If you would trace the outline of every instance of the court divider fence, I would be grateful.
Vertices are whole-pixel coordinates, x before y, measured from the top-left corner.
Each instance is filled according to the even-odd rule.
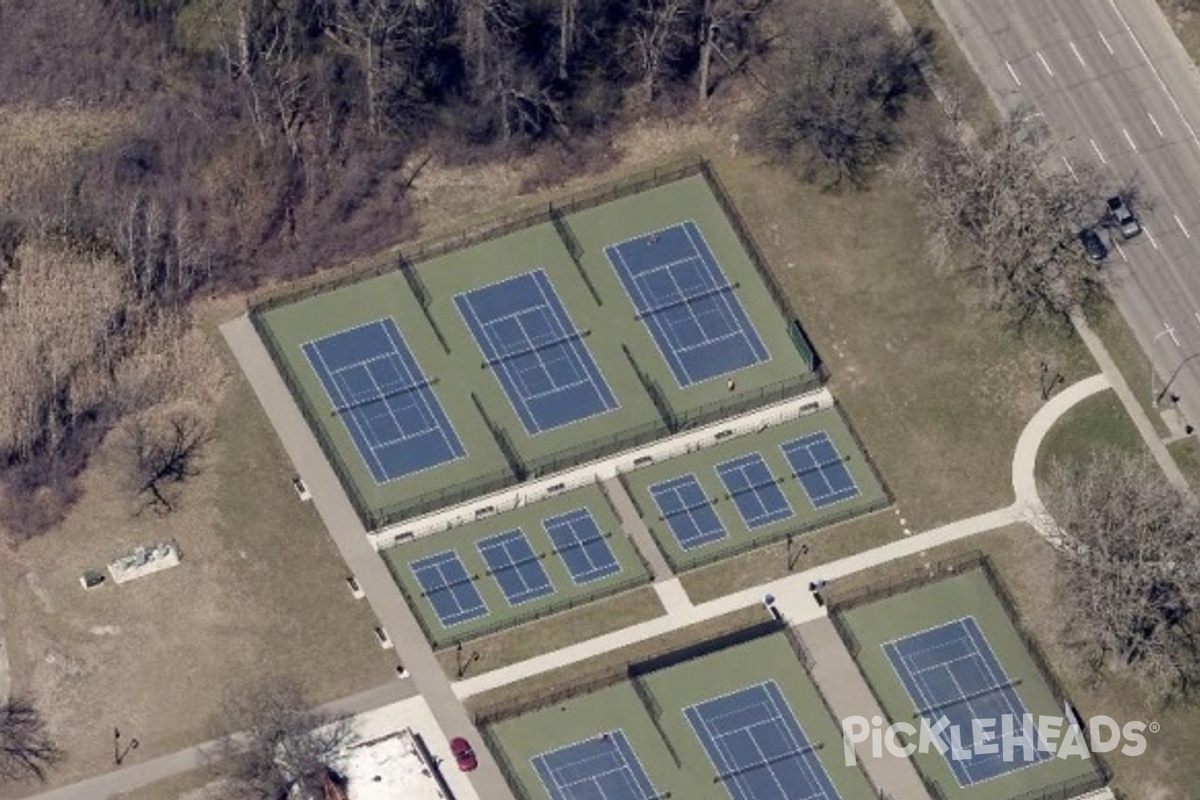
[[[845,613],[854,608],[881,600],[945,579],[979,570],[996,596],[1034,664],[1038,674],[1059,701],[1073,709],[1074,705],[1057,678],[1036,639],[1027,630],[1005,585],[992,566],[988,556],[979,550],[937,560],[929,565],[895,577],[853,586],[837,581],[826,585],[825,597],[829,618],[851,655],[856,657],[861,647],[845,618]],[[1095,774],[1071,778],[1015,796],[1011,800],[1065,800],[1087,791],[1098,789],[1107,784],[1112,774],[1108,764],[1099,753],[1092,752],[1087,728],[1084,724],[1081,731],[1096,768]],[[931,796],[937,800],[949,797],[936,780],[927,777],[918,765],[917,771]],[[863,678],[880,709],[886,708],[875,686],[864,671]],[[956,785],[951,795],[956,795],[961,791]]]
[[[727,215],[751,261],[786,322],[794,342],[797,334],[807,343],[797,319],[764,262],[754,238],[709,163],[697,156],[687,156],[554,201],[502,215],[469,228],[388,250],[372,258],[277,287],[256,291],[247,300],[248,313],[366,529],[371,531],[509,487],[531,477],[540,477],[648,443],[677,432],[732,416],[818,388],[828,375],[812,347],[798,348],[811,370],[750,391],[744,391],[685,410],[672,409],[661,387],[634,362],[635,371],[662,419],[537,458],[520,459],[506,430],[497,425],[488,425],[511,467],[375,508],[370,507],[354,482],[350,471],[322,426],[262,315],[272,309],[397,270],[402,274],[445,352],[450,348],[428,309],[432,298],[414,268],[422,262],[538,224],[553,223],[568,215],[695,175],[702,176]],[[563,242],[568,251],[579,251],[578,242],[568,228]]]

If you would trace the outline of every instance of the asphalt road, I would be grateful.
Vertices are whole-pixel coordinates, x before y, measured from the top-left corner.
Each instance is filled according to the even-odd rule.
[[[1115,300],[1156,369],[1128,377],[1134,391],[1144,396],[1178,395],[1180,410],[1200,427],[1200,136],[1200,77],[1154,0],[935,0],[936,6],[993,97],[1006,109],[1022,108],[1042,117],[1052,134],[1062,170],[1078,171],[1084,163],[1099,169],[1112,191],[1130,183],[1140,190],[1132,205],[1145,226],[1145,234],[1124,242],[1116,231],[1101,232],[1111,252],[1104,266]],[[1103,217],[1104,197],[1096,197],[1096,217]]]

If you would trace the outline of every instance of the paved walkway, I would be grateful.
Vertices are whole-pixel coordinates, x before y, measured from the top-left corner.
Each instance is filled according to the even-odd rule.
[[[439,725],[446,732],[475,732],[459,700],[472,695],[757,603],[771,593],[777,607],[793,626],[824,619],[828,613],[807,588],[811,581],[835,579],[1020,521],[1033,521],[1040,506],[1033,475],[1039,444],[1056,419],[1081,400],[1107,387],[1107,375],[1091,377],[1062,390],[1036,414],[1022,434],[1014,451],[1012,477],[1016,498],[1012,505],[968,518],[698,605],[692,604],[676,578],[657,581],[656,588],[667,612],[664,616],[512,665],[450,684],[358,520],[299,411],[245,316],[221,326],[224,334],[269,415],[289,455],[314,495],[314,502],[347,565],[362,586],[370,604],[402,654],[416,688],[425,698]],[[200,767],[200,753],[209,743],[35,796],[37,800],[95,800]],[[472,776],[472,785],[482,800],[512,800],[512,795],[485,747],[479,749],[480,767]],[[348,714],[392,702],[393,693],[406,691],[409,681],[397,682],[338,703]],[[638,518],[630,507],[629,518]]]
[[[1076,330],[1120,399],[1153,456],[1172,485],[1185,492],[1192,491],[1189,484],[1160,438],[1149,417],[1138,401],[1101,340],[1093,331],[1082,313],[1077,310],[1070,316]]]
[[[825,617],[807,622],[795,629],[813,660],[808,670],[837,720],[860,716],[869,720],[872,716],[886,717],[831,621]],[[884,749],[881,757],[872,756],[870,739],[855,746],[857,757],[874,786],[882,789],[894,800],[926,800],[929,796],[910,758],[896,755]]]
[[[98,800],[115,796],[167,778],[203,767],[206,762],[206,753],[212,752],[220,743],[215,740],[167,755],[134,764],[70,785],[35,795],[29,800]],[[335,716],[352,716],[366,713],[415,696],[416,688],[410,680],[397,680],[359,694],[323,706],[319,709]]]
[[[269,417],[292,462],[312,494],[314,504],[345,563],[355,577],[382,626],[387,631],[420,693],[424,696],[440,727],[449,735],[466,735],[478,743],[481,737],[453,692],[448,680],[385,565],[368,540],[366,532],[284,382],[246,314],[221,325],[221,331]],[[515,800],[489,752],[479,747],[479,766],[472,776],[472,783],[482,800]]]
[[[619,478],[615,476],[601,482],[601,488],[612,504],[621,522],[622,529],[633,542],[649,566],[655,582],[665,581],[673,578],[674,574],[635,507]]]

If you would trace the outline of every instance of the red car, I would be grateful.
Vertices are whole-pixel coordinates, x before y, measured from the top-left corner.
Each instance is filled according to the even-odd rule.
[[[468,772],[474,770],[477,766],[477,760],[472,748],[468,741],[462,737],[456,737],[451,739],[449,743],[451,752],[455,758],[458,768],[463,772]]]

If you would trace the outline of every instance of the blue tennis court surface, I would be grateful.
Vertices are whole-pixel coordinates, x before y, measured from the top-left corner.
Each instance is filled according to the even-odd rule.
[[[500,587],[510,605],[515,606],[554,592],[554,588],[534,550],[522,530],[516,529],[479,540],[477,546],[493,577]]]
[[[448,627],[488,614],[488,609],[457,553],[449,550],[410,563],[410,568],[423,590],[423,594],[431,603],[443,626]]]
[[[543,519],[543,525],[556,551],[570,573],[575,584],[580,585],[620,572],[621,567],[588,509],[580,508],[563,514]]]
[[[695,223],[687,221],[663,230],[606,247],[605,253],[680,386],[685,387],[768,360],[769,354],[734,293],[735,288],[727,279]]]
[[[682,549],[689,550],[726,537],[726,532],[709,499],[705,494],[695,475],[689,474],[650,486],[649,491],[658,506],[662,518],[667,521],[673,535]]]
[[[466,453],[434,392],[391,318],[385,318],[302,345],[302,349],[375,481],[383,483],[463,457]]]
[[[839,797],[816,753],[775,682],[769,681],[685,708],[684,713],[722,782],[733,800],[835,800]]]
[[[618,730],[602,734],[559,749],[534,756],[531,762],[551,800],[656,800],[659,796],[645,771],[622,731]]]
[[[754,529],[792,517],[793,510],[760,453],[751,453],[716,465],[716,470],[748,528]]]
[[[528,433],[532,435],[613,410],[619,405],[582,339],[584,334],[575,328],[544,271],[539,269],[457,295],[453,299],[483,354],[485,367],[492,369]]]
[[[973,617],[966,617],[883,645],[884,650],[917,709],[919,717],[930,719],[931,726],[944,716],[957,731],[958,743],[965,757],[955,758],[951,748],[943,754],[961,787],[1000,776],[1050,757],[1051,753],[1038,747],[1036,728],[1024,728],[1026,709]],[[999,737],[1006,716],[1011,724],[1011,757],[1006,761],[1003,741],[996,742],[998,753],[973,754],[975,720],[995,721],[992,729]],[[951,743],[948,728],[939,735],[949,748]]]
[[[825,430],[781,444],[782,450],[813,506],[818,509],[856,496],[861,493],[843,460]]]

